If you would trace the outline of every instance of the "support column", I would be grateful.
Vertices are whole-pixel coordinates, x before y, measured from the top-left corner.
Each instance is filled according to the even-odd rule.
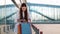
[[[22,3],[26,3],[28,1],[24,0],[21,0]]]

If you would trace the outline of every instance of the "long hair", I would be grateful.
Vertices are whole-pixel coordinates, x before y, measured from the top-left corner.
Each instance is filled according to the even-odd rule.
[[[27,4],[23,3],[22,4],[20,8],[19,15],[20,13],[20,19],[23,19],[23,14],[22,7],[28,7],[25,5]],[[26,9],[24,12],[24,18],[27,22],[28,20],[28,15],[27,8]]]

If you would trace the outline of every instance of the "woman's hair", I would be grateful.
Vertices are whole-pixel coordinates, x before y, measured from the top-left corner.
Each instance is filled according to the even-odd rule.
[[[21,5],[19,15],[20,13],[20,19],[23,19],[23,14],[22,7],[27,7],[26,5],[25,3],[21,3],[23,4]],[[27,8],[26,9],[24,12],[24,16],[25,14],[24,18],[27,22],[28,20],[28,15]]]

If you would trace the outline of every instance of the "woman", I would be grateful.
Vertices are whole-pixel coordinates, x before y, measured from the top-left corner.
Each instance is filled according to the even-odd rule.
[[[17,13],[18,15],[17,15],[18,20],[16,22],[18,21],[19,22],[19,21],[24,21],[26,22],[29,21],[30,19],[28,20],[28,18],[30,18],[30,16],[28,14],[31,14],[27,12],[27,7],[25,3],[26,3],[26,0],[19,0],[20,1],[20,5],[18,5],[18,3],[15,0],[12,0],[12,1],[15,5],[18,8],[19,12]],[[22,2],[24,2],[22,3]],[[22,18],[24,18],[22,19]],[[23,15],[24,15],[24,16]],[[24,20],[23,20],[24,19]]]
[[[19,33],[18,32],[18,26],[20,30],[20,34],[21,32],[21,24],[19,27],[18,25],[22,23],[26,23],[30,22],[30,16],[27,14],[29,14],[27,10],[27,7],[25,3],[22,3],[21,7],[20,8],[19,14],[17,16],[19,15],[17,22],[19,23],[16,23],[14,30],[15,34]]]

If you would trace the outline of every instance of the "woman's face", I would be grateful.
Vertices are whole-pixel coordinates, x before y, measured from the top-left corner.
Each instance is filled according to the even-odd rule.
[[[22,8],[22,11],[26,11],[26,7],[24,5]]]

